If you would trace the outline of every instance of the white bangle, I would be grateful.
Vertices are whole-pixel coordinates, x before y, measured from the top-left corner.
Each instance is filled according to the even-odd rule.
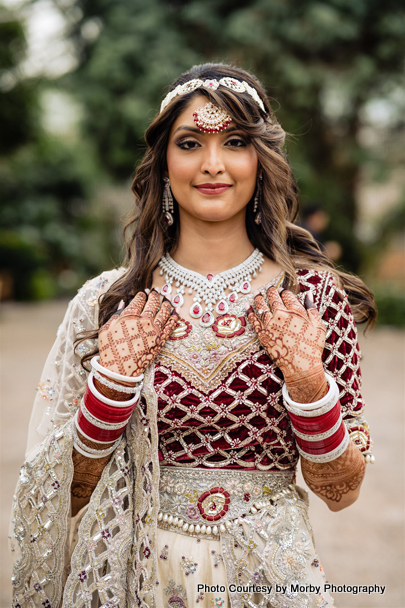
[[[88,446],[81,441],[76,429],[76,425],[74,425],[73,430],[74,443],[73,444],[76,450],[82,454],[90,458],[99,458],[112,454],[118,446],[121,441],[121,437],[114,441],[112,445],[105,449],[99,450]]]
[[[134,394],[135,390],[133,386],[129,387],[119,384],[113,382],[108,380],[94,368],[93,368],[92,372],[94,377],[102,384],[107,387],[122,393]]]
[[[91,359],[91,365],[99,372],[103,374],[112,379],[129,383],[135,384],[140,382],[144,379],[144,374],[134,377],[129,377],[112,371],[106,368],[99,363],[99,358],[100,360],[99,354]]]
[[[83,455],[88,458],[94,459],[98,459],[110,454],[115,450],[117,446],[115,446],[113,450],[107,452],[107,450],[103,450],[103,454],[94,454],[94,455],[84,450],[75,442],[74,441],[73,446],[77,451]]]
[[[101,394],[95,387],[93,379],[93,371],[90,373],[87,381],[89,389],[94,396],[100,401],[113,407],[120,408],[131,406],[136,404],[139,398],[140,392],[140,387],[135,390],[135,394],[133,398],[129,400],[123,401],[119,401],[110,399]]]
[[[288,392],[286,383],[283,384],[282,393],[286,409],[295,415],[307,417],[312,417],[322,415],[334,407],[339,398],[339,389],[335,380],[331,375],[325,373],[325,377],[329,387],[328,393],[321,399],[309,404],[303,404],[292,400]]]
[[[297,445],[296,446],[300,455],[309,461],[317,463],[322,463],[329,462],[336,459],[344,453],[347,448],[349,444],[350,438],[345,426],[345,433],[344,437],[339,445],[333,450],[324,454],[315,455],[313,454],[308,454]]]

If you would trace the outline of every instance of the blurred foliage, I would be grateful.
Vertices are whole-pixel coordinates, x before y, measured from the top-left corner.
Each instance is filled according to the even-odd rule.
[[[4,86],[4,74],[8,75],[7,85],[13,77],[18,78],[18,66],[23,57],[25,42],[23,28],[10,14],[8,21],[0,22],[0,57],[2,62],[3,94],[0,98],[0,110],[2,118],[2,129],[0,165],[1,198],[0,215],[0,270],[3,290],[16,299],[43,299],[74,290],[91,275],[99,272],[101,265],[109,267],[116,252],[115,234],[111,230],[111,214],[95,214],[92,208],[92,185],[101,171],[95,162],[91,147],[85,145],[69,144],[42,131],[39,120],[39,97],[43,83],[32,79],[18,81],[10,88]],[[98,242],[98,234],[104,234],[103,243]]]
[[[378,325],[387,325],[401,327],[405,327],[405,297],[404,293],[398,290],[386,289],[380,289],[375,290],[375,296],[378,312]]]
[[[66,18],[66,36],[75,46],[77,67],[53,84],[77,99],[83,110],[80,145],[68,147],[62,140],[47,142],[35,119],[38,104],[37,83],[21,80],[4,95],[0,108],[8,123],[3,151],[2,171],[6,176],[6,203],[1,217],[8,247],[14,247],[16,261],[34,278],[36,270],[52,274],[72,267],[79,275],[109,267],[115,241],[102,219],[92,220],[90,182],[127,180],[144,152],[143,132],[157,110],[170,82],[197,62],[216,61],[232,62],[255,73],[266,86],[280,121],[288,134],[288,151],[300,188],[303,207],[319,202],[331,218],[325,238],[340,242],[344,253],[339,263],[354,272],[369,259],[362,243],[355,237],[356,191],[362,166],[372,160],[388,167],[391,160],[363,145],[359,135],[367,119],[365,110],[371,101],[388,99],[390,104],[403,103],[403,83],[405,12],[401,0],[231,0],[54,0],[54,6]],[[18,67],[26,46],[20,22],[0,24],[0,59],[9,72]],[[106,240],[107,257],[99,237],[96,247],[85,250],[85,244],[97,228]],[[405,127],[400,111],[386,131],[394,137]],[[20,105],[12,101],[22,90]],[[18,297],[28,297],[31,292],[22,290]]]
[[[22,145],[34,140],[37,134],[37,128],[39,112],[36,90],[32,82],[19,79],[18,68],[20,62],[24,57],[26,49],[26,42],[22,24],[10,14],[8,19],[0,19],[0,93],[0,110],[1,124],[0,155],[5,155],[12,152]]]

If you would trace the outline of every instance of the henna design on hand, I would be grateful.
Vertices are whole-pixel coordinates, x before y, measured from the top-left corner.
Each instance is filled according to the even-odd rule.
[[[302,474],[308,486],[314,493],[331,501],[336,502],[340,502],[343,496],[357,489],[363,481],[366,466],[362,454],[354,443],[350,441],[348,447],[343,454],[334,460],[326,463],[317,463],[311,462],[302,457],[301,462]]]
[[[96,459],[88,458],[73,448],[72,458],[74,467],[74,472],[71,487],[71,511],[73,517],[89,502],[92,493],[96,487],[101,477],[103,471],[111,456],[109,455]],[[90,441],[78,432],[79,437],[81,441],[91,448],[100,449],[100,444]],[[101,449],[104,449],[113,443],[101,445]]]
[[[174,328],[179,318],[178,314],[173,310],[170,301],[165,298],[160,305],[160,297],[156,290],[152,290],[147,298],[145,292],[139,292],[122,312],[118,315],[113,315],[106,324],[99,329],[99,342],[100,364],[111,370],[127,376],[136,376],[142,373],[155,359]]]
[[[260,311],[260,319],[251,306],[247,312],[249,321],[256,331],[260,342],[274,362],[282,371],[291,396],[294,400],[306,403],[314,401],[327,393],[328,388],[323,372],[322,357],[325,341],[326,329],[316,308],[310,299],[306,298],[307,311],[293,294],[287,290],[283,291],[280,296],[276,288],[271,287],[267,292],[270,308],[261,294],[257,295],[254,300],[256,310]]]

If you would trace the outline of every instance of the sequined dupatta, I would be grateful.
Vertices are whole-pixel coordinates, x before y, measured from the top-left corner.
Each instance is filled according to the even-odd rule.
[[[83,608],[92,606],[91,599],[94,594],[98,595],[102,604],[108,606],[136,605],[151,608],[155,605],[143,602],[145,594],[152,598],[156,576],[156,553],[154,542],[159,504],[159,479],[158,440],[156,420],[157,397],[153,387],[154,379],[154,365],[146,371],[142,403],[136,410],[126,433],[126,438],[115,452],[113,458],[105,469],[78,530],[78,542],[71,559],[71,572],[66,583],[64,594],[64,606]]]
[[[57,429],[53,435],[44,441],[35,459],[23,466],[15,495],[14,512],[14,531],[21,553],[14,567],[14,604],[16,608],[24,606],[92,608],[97,605],[123,607],[129,604],[150,608],[156,605],[153,600],[156,575],[156,553],[154,542],[159,504],[159,471],[156,416],[157,398],[153,388],[154,365],[147,370],[142,402],[135,412],[124,438],[106,467],[79,524],[77,539],[69,564],[70,488],[73,475],[72,450],[73,446],[72,421]],[[148,605],[143,599],[148,593]]]

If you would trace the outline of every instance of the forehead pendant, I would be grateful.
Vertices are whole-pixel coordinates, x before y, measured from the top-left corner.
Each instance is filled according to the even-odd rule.
[[[197,108],[193,115],[196,125],[201,131],[209,133],[216,133],[225,130],[229,125],[232,119],[225,111],[212,103],[208,103],[203,107]]]

